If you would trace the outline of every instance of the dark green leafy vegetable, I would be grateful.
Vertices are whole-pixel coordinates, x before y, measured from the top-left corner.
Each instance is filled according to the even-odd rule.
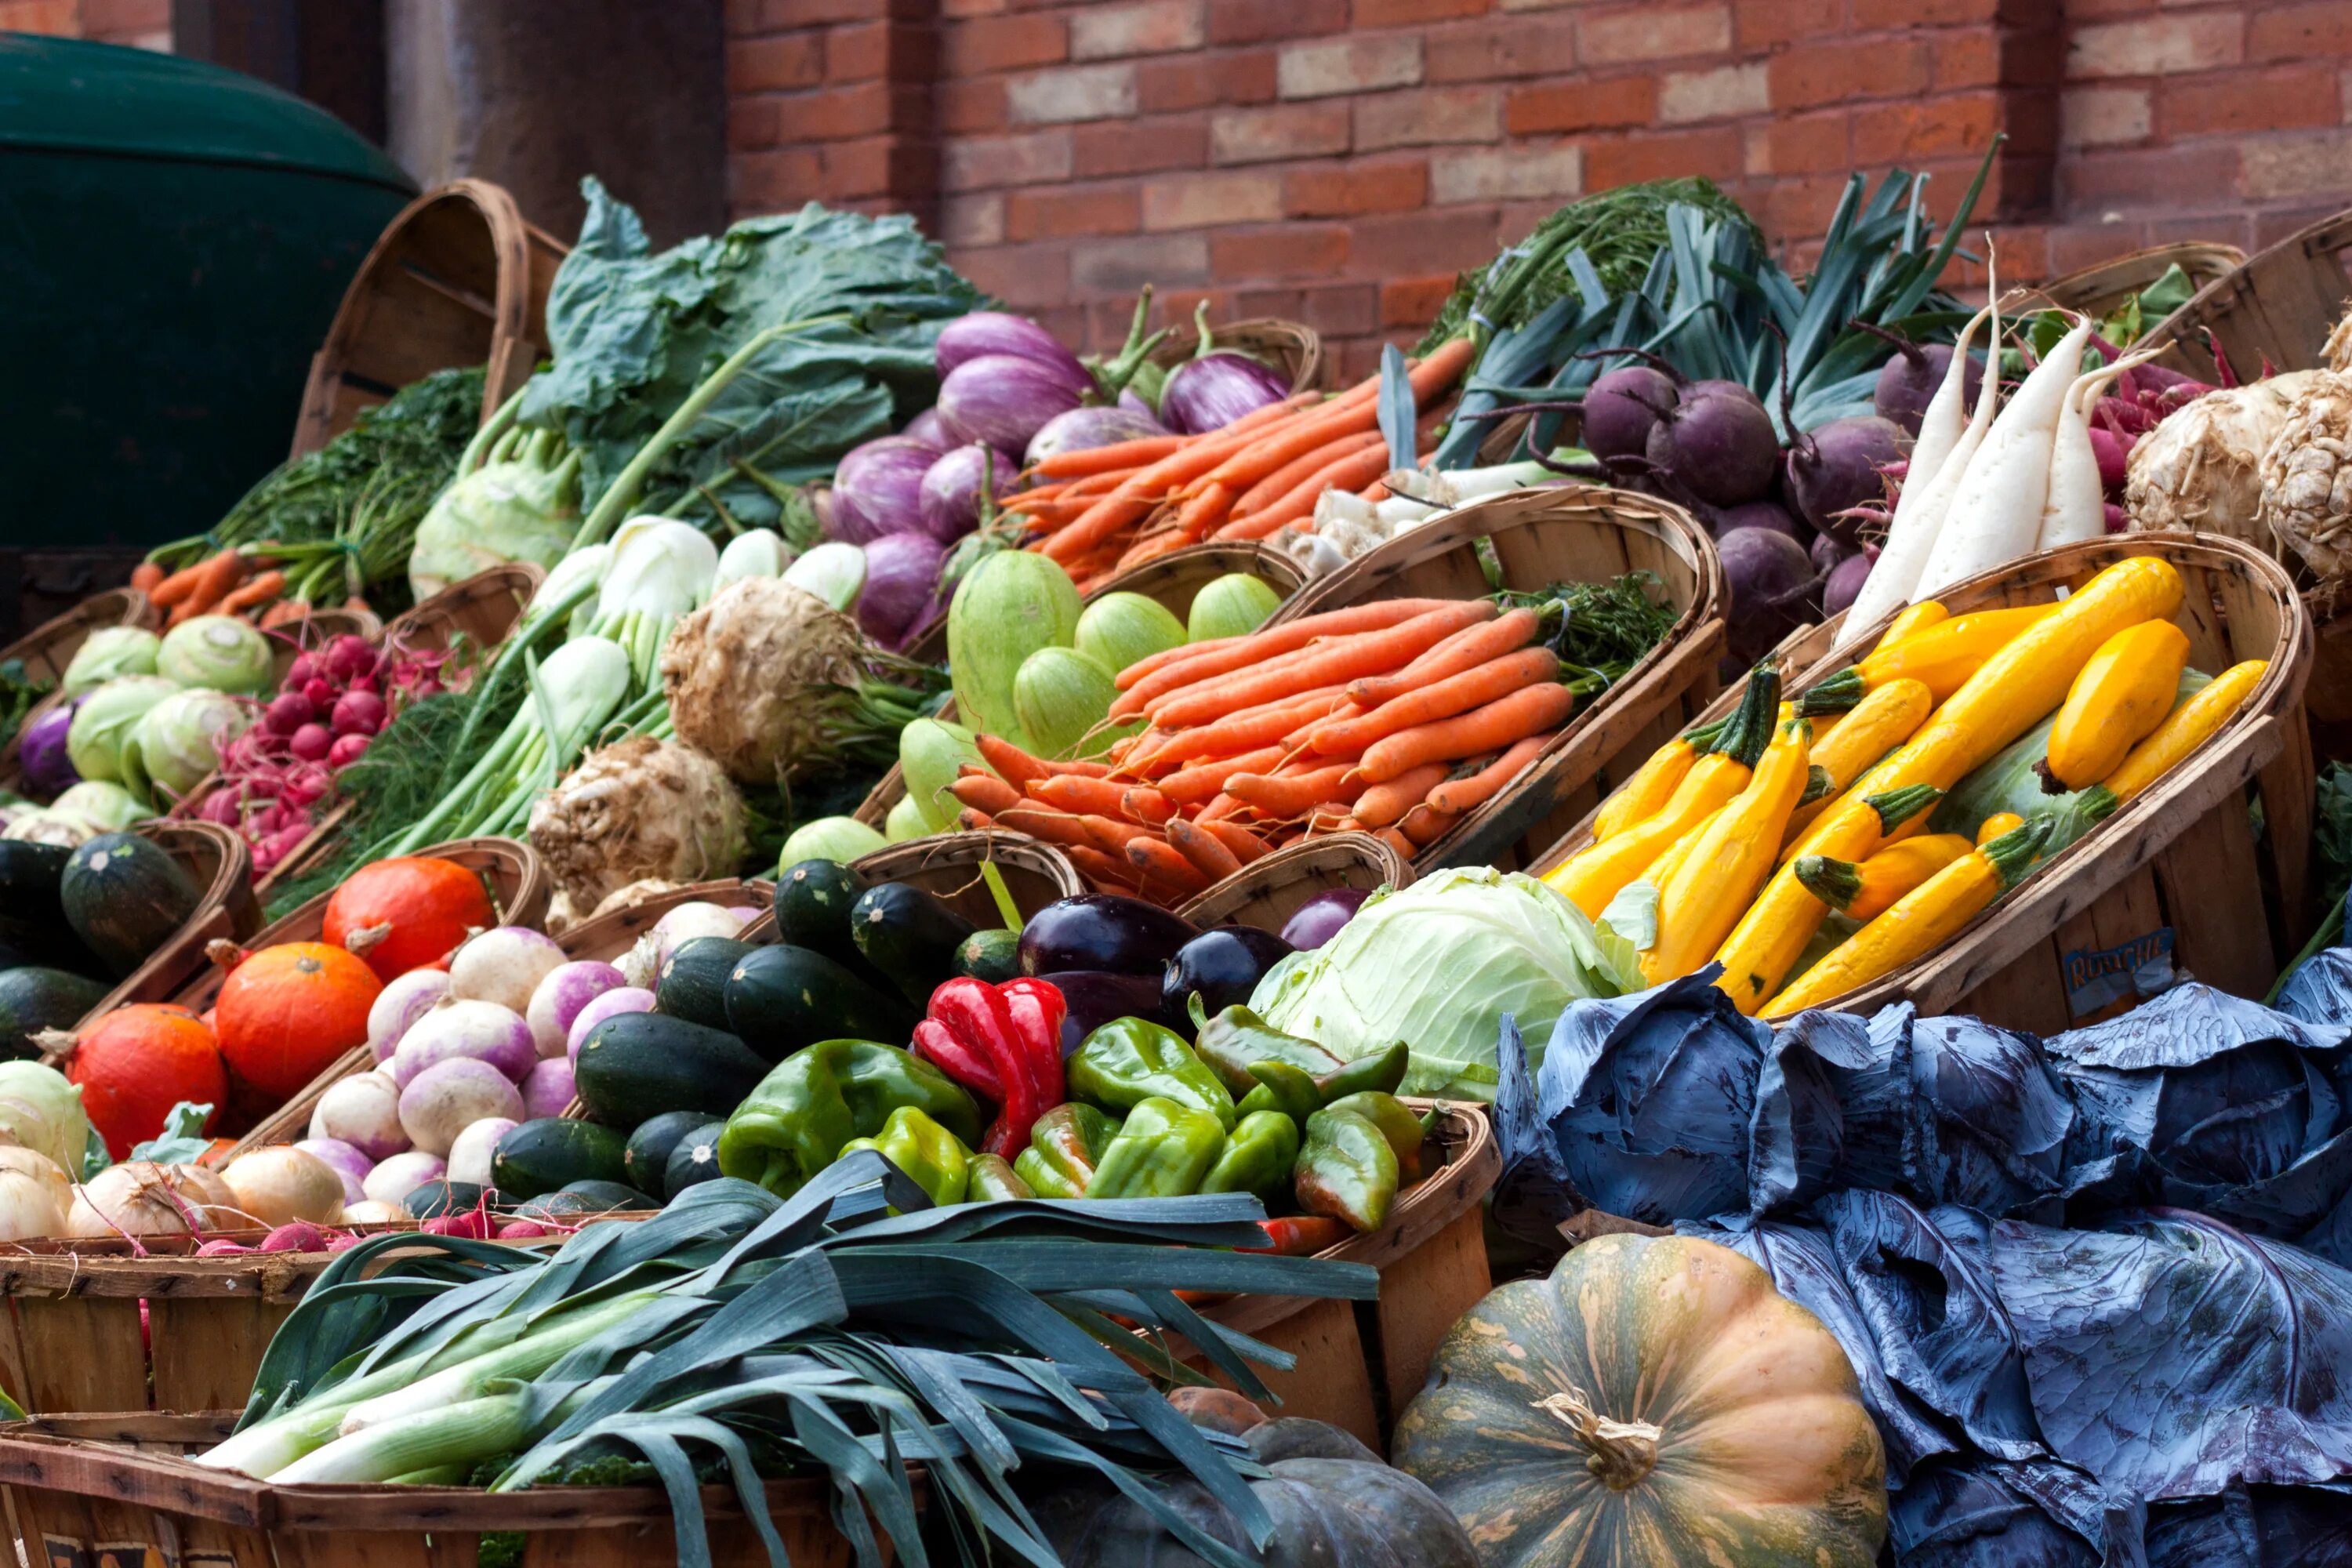
[[[0,748],[5,748],[30,711],[53,688],[53,684],[30,678],[20,658],[0,661]]]

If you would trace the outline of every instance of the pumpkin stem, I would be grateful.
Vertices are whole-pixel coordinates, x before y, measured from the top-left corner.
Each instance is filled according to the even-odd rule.
[[[31,1035],[31,1043],[44,1055],[54,1055],[62,1061],[69,1060],[79,1045],[78,1037],[73,1032],[53,1028],[43,1028]]]
[[[226,939],[214,939],[206,943],[205,952],[206,959],[226,973],[232,972],[250,955],[236,942]]]
[[[394,930],[392,922],[387,921],[373,925],[360,927],[345,931],[341,946],[355,955],[362,956],[386,939]]]
[[[1588,1451],[1587,1468],[1612,1490],[1625,1491],[1643,1481],[1655,1467],[1661,1427],[1646,1423],[1616,1421],[1598,1414],[1582,1390],[1572,1388],[1533,1403],[1560,1421]]]

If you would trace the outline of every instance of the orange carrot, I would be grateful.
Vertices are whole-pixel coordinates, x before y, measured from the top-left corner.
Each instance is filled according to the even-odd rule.
[[[1212,723],[1174,732],[1150,756],[1152,763],[1178,763],[1244,752],[1280,741],[1300,726],[1327,720],[1339,699],[1339,688],[1334,684],[1241,710]]]
[[[193,588],[173,608],[166,626],[176,626],[194,616],[213,612],[217,604],[236,584],[243,572],[244,561],[234,550],[222,552],[205,563]]]
[[[1220,793],[1192,819],[1196,826],[1206,826],[1229,820],[1248,808],[1244,803],[1229,794]]]
[[[1521,606],[1505,612],[1494,620],[1468,627],[1438,644],[1403,669],[1388,675],[1366,678],[1349,684],[1349,698],[1370,709],[1525,647],[1539,630],[1542,619],[1536,610]]]
[[[1340,456],[1274,502],[1245,518],[1230,522],[1217,531],[1217,538],[1255,540],[1268,537],[1291,522],[1309,520],[1323,492],[1331,489],[1352,490],[1389,471],[1391,465],[1384,443]]]
[[[1379,431],[1375,430],[1347,437],[1305,454],[1256,483],[1234,501],[1231,514],[1238,519],[1277,500],[1338,458],[1360,449],[1385,443]]]
[[[977,747],[982,758],[998,774],[1017,790],[1025,791],[1032,782],[1048,775],[1052,770],[1049,764],[1010,742],[982,731],[977,737]]]
[[[1242,1253],[1265,1252],[1286,1257],[1300,1257],[1315,1255],[1352,1238],[1357,1233],[1345,1221],[1323,1215],[1303,1215],[1259,1221],[1270,1242],[1265,1247],[1235,1248]]]
[[[187,597],[208,565],[219,557],[208,557],[165,577],[152,589],[146,592],[150,602],[159,607],[173,606]]]
[[[1423,803],[1414,806],[1399,826],[1399,829],[1413,846],[1424,847],[1441,836],[1459,819],[1457,815],[1437,813]]]
[[[1105,886],[1131,891],[1139,887],[1139,878],[1136,868],[1122,857],[1115,858],[1088,845],[1074,845],[1063,847],[1063,853],[1084,878],[1099,888]]]
[[[310,607],[307,602],[299,599],[280,599],[270,606],[263,615],[258,624],[260,629],[268,630],[280,626],[306,619]]]
[[[1166,457],[1183,446],[1189,437],[1179,436],[1139,437],[1095,447],[1055,452],[1034,464],[1034,471],[1051,478],[1074,479],[1117,469],[1134,468]]]
[[[1193,830],[1211,834],[1245,866],[1269,853],[1266,844],[1242,825],[1226,819],[1211,819],[1205,814],[1192,823]]]
[[[1153,826],[1162,826],[1177,816],[1176,806],[1160,791],[1147,785],[1136,785],[1125,789],[1120,795],[1120,813],[1129,818]]]
[[[1418,853],[1418,847],[1398,828],[1391,826],[1380,828],[1374,831],[1374,836],[1385,842],[1409,861]]]
[[[1562,684],[1528,685],[1471,711],[1404,730],[1378,742],[1365,751],[1360,765],[1366,779],[1375,783],[1391,779],[1425,762],[1455,760],[1476,755],[1555,728],[1566,720],[1574,708],[1574,696]]]
[[[950,792],[961,804],[993,815],[1019,805],[1023,798],[1021,793],[996,776],[974,770],[969,770],[950,786]]]
[[[1318,751],[1333,754],[1358,752],[1401,731],[1466,712],[1530,685],[1559,680],[1560,661],[1549,648],[1536,647],[1510,653],[1387,701],[1360,718],[1323,724],[1307,742]]]
[[[1139,536],[1118,557],[1115,566],[1119,573],[1127,572],[1189,546],[1195,542],[1178,528],[1172,526]]]
[[[1126,858],[1141,872],[1141,885],[1148,889],[1160,883],[1173,894],[1190,896],[1205,890],[1210,880],[1176,849],[1162,839],[1139,836],[1125,846]]]
[[[1278,432],[1203,470],[1209,481],[1244,489],[1308,451],[1337,437],[1377,427],[1378,376],[1370,377],[1307,419],[1286,425]],[[1436,394],[1452,385],[1471,361],[1473,350],[1467,336],[1450,340],[1409,371],[1408,379],[1419,405],[1433,404]]]
[[[1189,541],[1196,541],[1203,537],[1228,515],[1235,492],[1222,484],[1212,483],[1197,494],[1187,500],[1179,511],[1176,521],[1176,530]]]
[[[1268,773],[1282,763],[1285,753],[1280,747],[1267,747],[1240,755],[1225,757],[1182,769],[1160,780],[1157,786],[1162,796],[1181,806],[1208,800],[1225,790],[1229,780],[1236,773],[1250,772]]]
[[[989,813],[969,806],[960,809],[957,815],[957,823],[961,828],[970,831],[984,831],[992,828],[996,825]]]
[[[1226,781],[1226,791],[1245,802],[1265,816],[1278,817],[1298,816],[1336,797],[1354,770],[1352,763],[1339,763],[1286,776],[1252,773],[1237,773]]]
[[[1129,666],[1115,676],[1114,684],[1122,692],[1161,668],[1228,647],[1244,639],[1235,637],[1222,637],[1184,644],[1149,656]]]
[[[1212,833],[1179,817],[1171,820],[1166,826],[1167,840],[1213,883],[1241,871],[1243,864],[1236,855]]]
[[[1045,763],[1046,769],[1053,773],[1091,778],[1107,778],[1112,771],[1104,763],[1084,761],[1055,761]]]
[[[286,587],[287,578],[282,571],[272,570],[263,573],[235,589],[221,599],[217,607],[219,613],[236,614],[266,604],[278,596]]]
[[[1150,837],[1151,830],[1138,825],[1095,814],[1082,814],[1077,819],[1092,843],[1106,853],[1121,853],[1128,843],[1139,836]]]
[[[1281,742],[1286,750],[1295,750],[1305,743],[1316,731],[1329,723],[1346,721],[1359,717],[1365,711],[1355,703],[1343,701],[1338,706],[1312,715],[1304,723],[1286,733]]]
[[[1305,617],[1228,641],[1206,653],[1169,662],[1131,684],[1109,708],[1109,717],[1121,718],[1142,712],[1158,698],[1302,648],[1317,638],[1387,628],[1423,614],[1458,603],[1444,599],[1399,599],[1370,602]]]
[[[1351,811],[1355,818],[1370,829],[1397,825],[1413,806],[1422,803],[1431,789],[1444,782],[1448,771],[1443,762],[1423,764],[1391,780],[1369,786],[1356,798]]]
[[[1227,680],[1217,680],[1202,690],[1178,692],[1148,709],[1151,721],[1165,727],[1202,725],[1242,709],[1324,686],[1399,668],[1444,637],[1472,622],[1494,617],[1496,607],[1487,600],[1457,601],[1384,629],[1333,638],[1328,646],[1303,651],[1303,656]]]
[[[1029,795],[1051,807],[1081,814],[1091,813],[1114,816],[1123,815],[1122,797],[1126,792],[1125,787],[1113,782],[1066,774],[1055,774],[1032,784],[1029,788]]]
[[[996,825],[1008,830],[1021,833],[1061,846],[1090,846],[1095,842],[1076,816],[1025,804],[996,815]]]
[[[1255,427],[1246,430],[1228,429],[1196,438],[1171,455],[1132,473],[1108,494],[1045,542],[1044,551],[1052,560],[1067,564],[1112,540],[1120,531],[1139,521],[1171,493],[1201,476],[1234,453],[1247,448],[1258,439]]]
[[[1497,794],[1541,753],[1550,738],[1548,733],[1530,736],[1512,744],[1497,760],[1462,778],[1449,778],[1430,791],[1427,803],[1435,810],[1458,814],[1474,809]]]
[[[143,594],[151,595],[166,580],[166,574],[161,566],[152,562],[142,561],[132,571],[129,585]]]

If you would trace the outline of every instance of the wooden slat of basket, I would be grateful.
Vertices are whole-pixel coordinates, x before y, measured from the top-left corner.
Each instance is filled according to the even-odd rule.
[[[502,644],[545,579],[545,571],[532,563],[516,562],[495,567],[453,584],[422,601],[384,627],[384,646],[412,651],[446,650],[462,637],[478,649],[487,651]]]
[[[1325,362],[1318,332],[1305,324],[1268,317],[1209,326],[1213,350],[1231,349],[1261,360],[1289,378],[1293,393],[1321,386]],[[1191,321],[1171,324],[1169,335],[1148,356],[1152,363],[1169,371],[1195,355],[1199,340]]]
[[[1198,925],[1242,924],[1276,933],[1297,910],[1319,894],[1339,889],[1357,889],[1369,892],[1383,887],[1403,888],[1415,879],[1412,865],[1385,841],[1366,833],[1342,833],[1305,839],[1272,852],[1216,884],[1179,909],[1178,914]]]
[[[2280,371],[2321,367],[2323,343],[2352,300],[2352,209],[2319,221],[2278,243],[2202,289],[2179,310],[2147,329],[2143,344],[2170,344],[2163,362],[2210,383],[2217,379],[2217,369],[2204,336],[2209,328],[2242,379],[2252,380],[2265,357]]]
[[[112,626],[134,626],[153,629],[161,625],[162,615],[139,590],[125,587],[95,595],[64,614],[51,619],[0,650],[0,661],[22,660],[27,678],[54,686],[60,682],[73,658],[92,631]],[[0,788],[16,790],[21,774],[17,765],[18,742],[25,729],[65,700],[62,692],[53,689],[28,710],[22,723],[0,745]]]

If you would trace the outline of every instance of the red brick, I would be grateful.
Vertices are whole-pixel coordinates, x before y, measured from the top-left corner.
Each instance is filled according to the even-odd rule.
[[[951,136],[1001,131],[1008,124],[1003,79],[998,76],[964,79],[946,78],[933,84],[932,105],[935,125],[940,133]]]
[[[1999,0],[1847,0],[1851,7],[1851,26],[1855,29],[1895,29],[1917,26],[1957,27],[1970,25],[1991,26],[2000,9]]]
[[[1506,104],[1506,129],[1513,136],[1554,132],[1579,132],[1605,127],[1645,124],[1655,115],[1657,81],[1652,76],[1635,75],[1560,85],[1538,85],[1510,89]]]
[[[1584,147],[1585,189],[1596,192],[1632,183],[1685,175],[1698,175],[1719,181],[1737,178],[1743,169],[1743,138],[1736,129],[1723,128],[1680,132],[1642,133],[1591,140]]]
[[[1073,273],[1072,258],[1066,247],[1033,245],[957,250],[950,255],[950,263],[981,289],[1019,308],[1067,303]]]
[[[1211,237],[1210,250],[1213,273],[1222,279],[1328,278],[1345,267],[1349,252],[1349,231],[1346,226],[1291,224],[1260,232],[1239,235],[1218,234]]]
[[[80,18],[81,37],[100,41],[121,41],[160,37],[168,42],[172,25],[170,0],[82,0]]]
[[[1148,232],[1189,229],[1239,223],[1276,221],[1283,216],[1283,184],[1280,176],[1269,172],[1236,171],[1214,173],[1200,172],[1169,175],[1146,181],[1142,190],[1142,226]]]
[[[777,145],[782,139],[778,100],[767,97],[731,98],[727,104],[727,125],[728,145],[731,153],[752,151]]]
[[[849,197],[881,197],[880,206],[903,206],[928,199],[937,187],[936,151],[929,140],[892,135],[878,135],[828,144],[821,149],[820,195],[828,200]]]
[[[1080,242],[1073,247],[1070,258],[1072,284],[1089,290],[1129,293],[1149,282],[1162,289],[1202,282],[1211,275],[1209,240],[1198,233]]]
[[[1349,384],[1365,380],[1380,372],[1382,344],[1378,340],[1361,339],[1326,340],[1324,346],[1333,379],[1340,384]]]
[[[1068,58],[1066,23],[1057,16],[1026,15],[983,17],[947,25],[940,29],[940,60],[942,76],[952,79],[994,71],[1057,63]]]
[[[1690,123],[1761,114],[1769,108],[1768,73],[1762,60],[1666,73],[1660,83],[1658,119],[1664,123]]]
[[[743,153],[730,159],[730,205],[737,213],[754,213],[782,210],[801,204],[814,195],[822,180],[821,158],[815,149],[798,147],[777,151]]]
[[[1367,96],[1354,102],[1354,147],[1359,153],[1402,146],[1494,142],[1501,134],[1501,89],[1493,87],[1460,86]]]
[[[1927,50],[1917,41],[1809,44],[1773,56],[1769,63],[1772,105],[1780,112],[1859,99],[1912,96],[1925,90],[1927,79]]]
[[[1575,63],[1573,26],[1568,19],[1495,19],[1474,26],[1433,30],[1423,38],[1426,79],[1438,83],[1567,73]]]
[[[1449,208],[1439,222],[1423,214],[1366,216],[1349,224],[1354,273],[1377,279],[1458,270],[1486,264],[1499,247],[1499,217],[1495,208]]]
[[[1426,203],[1429,185],[1427,165],[1416,160],[1350,165],[1318,164],[1295,169],[1286,176],[1285,203],[1290,214],[1304,216],[1345,216],[1366,213],[1417,210]]]
[[[1349,24],[1349,0],[1209,0],[1208,34],[1211,44],[1248,44],[1326,35],[1344,30]]]
[[[2346,143],[2341,132],[2270,134],[2248,138],[2236,144],[2242,160],[2239,187],[2242,195],[2257,201],[2340,195],[2344,186]]]
[[[1488,8],[1488,0],[1352,0],[1352,25],[1358,28],[1404,26],[1484,16]]]
[[[1003,14],[1010,8],[1006,0],[940,0],[940,14],[941,17],[950,19],[965,19],[984,16]]]
[[[1087,311],[1082,304],[1070,304],[1054,308],[1033,310],[1034,319],[1062,342],[1090,349],[1095,346],[1087,337]]]
[[[1727,7],[1718,4],[1666,10],[1645,5],[1630,11],[1581,18],[1579,32],[1580,58],[1591,65],[1620,64],[1725,53],[1732,47],[1731,17]]]
[[[971,190],[1055,182],[1067,179],[1071,174],[1072,143],[1068,131],[1052,130],[1007,136],[952,139],[940,146],[941,184],[947,190]]]
[[[725,0],[723,11],[723,26],[726,36],[730,38],[758,34],[765,30],[761,0]],[[0,0],[0,26],[17,30],[29,30],[16,19],[26,0]],[[44,4],[55,4],[57,0],[39,0]]]
[[[2064,68],[2067,79],[2189,73],[2237,63],[2243,56],[2243,19],[2236,15],[2210,12],[2077,26],[2070,29]]]
[[[2250,19],[2246,58],[2256,61],[2306,60],[2317,58],[2352,56],[2352,10],[2340,0],[2311,0],[2307,3],[2259,12]]]
[[[1538,200],[1554,206],[1582,194],[1581,150],[1572,142],[1542,147],[1514,146],[1437,153],[1431,162],[1432,203],[1447,205],[1473,202]]]
[[[826,76],[833,81],[854,81],[883,77],[929,79],[937,58],[934,29],[900,21],[882,21],[835,28],[826,35]]]
[[[2078,22],[2120,16],[2142,15],[2157,9],[2158,0],[2066,0],[2064,10],[2069,19]]]
[[[1990,95],[1980,95],[1864,106],[1853,110],[1852,148],[1856,164],[1868,166],[1944,154],[1982,153],[1998,129],[1998,101]]]
[[[1012,192],[1006,198],[1005,224],[1007,239],[1017,241],[1135,233],[1140,226],[1140,208],[1137,191],[1132,186],[1084,188],[1057,187]]]
[[[2145,242],[2146,236],[2142,226],[2135,224],[2064,225],[2046,230],[2042,237],[2042,253],[2047,271],[2037,276],[2029,268],[2033,255],[2028,243],[2032,236],[2014,227],[1996,232],[1997,251],[2004,279],[2014,273],[2021,281],[2057,276],[2105,261]]]
[[[1208,129],[1205,116],[1191,115],[1139,121],[1113,121],[1074,127],[1074,175],[1083,178],[1200,167],[1208,161]]]
[[[1307,292],[1300,289],[1261,289],[1240,291],[1234,296],[1233,307],[1235,315],[1242,319],[1271,318],[1299,321],[1308,321]]]
[[[944,198],[940,204],[938,229],[941,243],[953,247],[1000,245],[1005,237],[1006,198],[1003,194],[992,193],[971,196]]]
[[[1744,55],[1759,54],[1767,47],[1811,37],[1832,36],[1848,31],[1842,0],[1735,0],[1734,32],[1737,48]]]
[[[1226,110],[1213,114],[1209,126],[1212,161],[1222,165],[1330,154],[1346,151],[1349,143],[1349,108],[1343,101]]]
[[[2162,147],[2141,150],[2085,150],[2068,159],[2062,171],[2067,208],[2098,211],[2109,207],[2160,207],[2179,198],[2179,193],[2234,189],[2239,171],[2238,145],[2230,142],[2189,147]]]
[[[1379,296],[1379,323],[1383,328],[1426,326],[1435,316],[1456,285],[1455,277],[1450,273],[1424,277],[1396,279],[1381,283]]]
[[[930,96],[927,87],[875,80],[794,95],[780,103],[784,125],[795,140],[836,141],[922,128],[927,122]]]
[[[1351,333],[1373,331],[1377,324],[1379,288],[1375,283],[1359,282],[1312,287],[1307,289],[1300,318],[1321,332]]]
[[[1013,79],[1007,82],[1008,113],[1015,123],[1055,123],[1097,120],[1135,114],[1138,109],[1137,69],[1131,62],[1066,67],[1034,72]]]
[[[1839,171],[1853,167],[1855,160],[1850,147],[1848,110],[1837,110],[1798,116],[1777,116],[1761,125],[1763,167],[1749,172],[1774,175]]]
[[[2213,77],[2166,79],[2157,97],[2166,139],[2205,133],[2262,132],[2334,124],[2338,121],[2338,72],[2331,66],[2223,73]],[[2352,145],[2347,145],[2346,157],[2352,160]]]
[[[1417,84],[1424,71],[1420,37],[1404,34],[1380,34],[1293,44],[1280,49],[1276,59],[1279,95],[1286,100],[1329,97]]]
[[[1276,98],[1276,69],[1272,51],[1257,50],[1214,57],[1200,54],[1163,60],[1147,60],[1137,62],[1138,108],[1146,114],[1204,108],[1218,103],[1265,103]]]
[[[1097,1],[1070,14],[1072,58],[1083,60],[1200,48],[1206,35],[1205,0],[1141,0],[1133,4],[1108,5]]]
[[[1767,190],[1760,206],[1751,205],[1751,209],[1769,237],[1780,237],[1817,236],[1823,232],[1847,188],[1847,180],[1836,175],[1810,175],[1776,183]]]
[[[726,50],[728,92],[731,94],[769,90],[787,90],[814,86],[824,79],[824,60],[822,33],[810,32],[730,42]]]
[[[1954,29],[1937,35],[1929,40],[1931,81],[1935,90],[1947,91],[1958,89],[1997,86],[2002,82],[2002,54],[1998,35],[1989,29]]]

